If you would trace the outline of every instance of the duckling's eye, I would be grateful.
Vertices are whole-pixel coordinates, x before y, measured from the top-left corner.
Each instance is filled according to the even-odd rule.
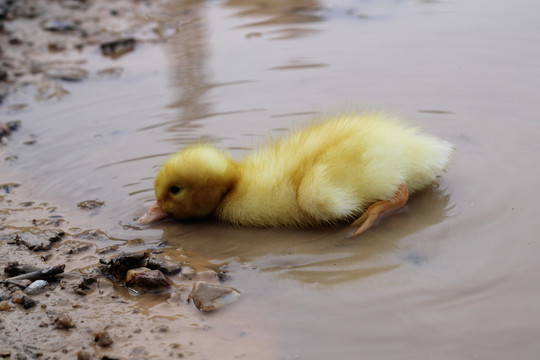
[[[181,188],[180,187],[176,185],[172,185],[169,189],[170,193],[174,195],[178,194],[181,190]]]

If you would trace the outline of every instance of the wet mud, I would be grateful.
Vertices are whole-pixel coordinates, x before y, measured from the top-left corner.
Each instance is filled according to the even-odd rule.
[[[538,48],[534,46],[539,6],[531,1],[458,3],[429,1],[275,1],[264,3],[245,1],[19,1],[0,1],[0,298],[0,357],[10,359],[151,359],[174,358],[211,359],[408,359],[437,358],[536,359],[540,349],[536,338],[539,330],[538,233],[534,196],[540,177],[538,163],[540,124]],[[190,143],[209,140],[237,157],[324,114],[357,110],[384,110],[455,144],[454,159],[437,184],[413,197],[406,208],[380,221],[376,227],[354,239],[348,226],[310,230],[236,228],[210,220],[191,222],[164,221],[149,227],[135,222],[154,201],[153,180],[165,158]]]

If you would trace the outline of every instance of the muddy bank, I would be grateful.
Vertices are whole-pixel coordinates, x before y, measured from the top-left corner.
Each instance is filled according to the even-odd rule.
[[[42,212],[45,206],[54,213],[50,204],[23,204],[19,209],[10,204],[16,193],[13,186],[3,185],[1,202],[10,209],[1,211],[2,231],[0,238],[0,261],[3,265],[0,286],[1,329],[3,334],[0,349],[6,358],[65,358],[137,358],[173,356],[199,358],[199,351],[194,340],[201,329],[212,325],[202,323],[190,298],[196,296],[193,284],[202,282],[227,289],[222,283],[227,277],[226,269],[221,268],[196,270],[189,266],[190,260],[183,251],[168,249],[162,245],[150,252],[121,253],[113,247],[97,250],[91,239],[98,236],[94,231],[82,231],[77,234],[60,231],[56,221],[62,215],[53,215],[53,223],[49,222],[50,217],[32,219],[32,224],[21,218],[18,210],[26,212],[31,205],[34,215]],[[159,274],[159,278],[129,275],[129,269],[144,268]],[[156,306],[153,316],[148,316],[148,306]],[[163,346],[153,346],[157,338]],[[28,338],[33,338],[32,345],[28,344]]]
[[[12,93],[16,93],[25,87],[38,100],[43,101],[60,99],[69,94],[63,82],[79,82],[91,77],[117,77],[123,72],[121,67],[104,68],[92,73],[86,69],[87,61],[83,59],[74,59],[73,55],[87,51],[98,52],[105,56],[115,59],[134,51],[138,44],[151,43],[163,43],[177,32],[178,26],[163,11],[164,1],[116,1],[112,3],[92,0],[86,1],[57,1],[18,0],[14,1],[3,1],[0,5],[0,58],[1,62],[0,81],[0,101]]]
[[[4,358],[20,359],[31,358],[57,359],[61,358],[98,359],[169,357],[205,358],[195,342],[196,334],[211,325],[200,324],[201,318],[191,298],[204,298],[204,294],[198,294],[193,285],[203,283],[227,290],[221,283],[227,278],[226,270],[207,264],[191,264],[184,251],[168,248],[164,242],[140,252],[142,239],[127,241],[136,252],[127,254],[120,251],[113,238],[101,230],[65,227],[71,220],[53,204],[34,200],[22,201],[17,189],[25,184],[2,183],[0,187],[0,267],[3,271],[0,282],[0,328],[3,334],[0,343],[0,355]],[[176,33],[178,24],[164,13],[163,2],[46,1],[2,1],[0,8],[0,101],[8,112],[24,109],[29,105],[17,103],[19,93],[32,96],[34,101],[64,100],[70,93],[64,84],[85,81],[93,77],[119,78],[124,70],[121,66],[105,67],[92,72],[86,69],[86,60],[72,57],[83,52],[98,52],[103,56],[115,60],[132,52],[145,43],[160,44]],[[20,135],[21,120],[4,122],[0,119],[3,151],[9,151],[11,139]],[[106,203],[98,200],[83,200],[76,205],[88,214]],[[213,299],[206,299],[206,310],[222,307]],[[148,315],[148,306],[156,306],[162,310],[152,310],[153,316]],[[35,141],[27,140],[24,145],[32,145]],[[2,168],[2,179],[8,175]],[[147,270],[130,273],[138,268]]]
[[[230,298],[231,288],[225,285],[229,275],[226,267],[194,261],[183,250],[172,248],[163,243],[144,251],[136,251],[143,240],[131,240],[122,248],[136,250],[128,253],[119,250],[119,246],[99,246],[100,240],[108,240],[106,234],[95,230],[73,229],[63,231],[66,219],[52,204],[28,201],[16,204],[18,184],[1,184],[0,189],[0,225],[0,261],[2,273],[0,277],[0,328],[3,334],[0,343],[2,357],[15,359],[26,358],[138,359],[155,357],[206,358],[197,342],[202,341],[204,348],[216,341],[207,331],[213,324],[204,317],[203,312],[217,310],[237,300],[239,293]],[[211,295],[198,290],[201,285],[213,287]]]

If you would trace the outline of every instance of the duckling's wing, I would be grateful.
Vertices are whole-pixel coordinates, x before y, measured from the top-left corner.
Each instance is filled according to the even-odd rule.
[[[314,224],[322,223],[334,223],[340,220],[350,218],[362,210],[362,203],[357,197],[353,189],[332,176],[331,165],[323,163],[315,165],[306,172],[298,188],[297,197],[298,207],[313,219]]]

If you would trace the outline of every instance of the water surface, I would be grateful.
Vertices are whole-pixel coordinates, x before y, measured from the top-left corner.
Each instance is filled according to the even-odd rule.
[[[113,245],[127,246],[128,239],[143,238],[138,250],[165,242],[170,249],[182,248],[196,268],[227,266],[231,276],[228,284],[242,290],[242,300],[205,320],[211,322],[210,338],[221,340],[219,352],[211,341],[201,351],[209,356],[281,359],[419,359],[423,358],[536,359],[540,350],[537,338],[540,331],[539,228],[536,213],[540,127],[540,89],[539,4],[528,0],[461,2],[415,1],[274,1],[265,4],[241,0],[173,4],[163,11],[180,24],[179,31],[166,45],[146,44],[118,60],[107,59],[90,50],[71,57],[88,59],[85,68],[93,74],[106,67],[124,66],[120,80],[92,76],[82,83],[66,85],[72,95],[58,102],[36,102],[28,92],[12,96],[1,110],[4,120],[21,119],[24,126],[1,151],[0,183],[20,183],[17,194],[21,201],[52,202],[64,216],[62,227],[72,234],[95,228],[106,234],[96,243],[98,248]],[[407,209],[387,218],[363,236],[351,239],[349,227],[305,231],[241,229],[211,222],[183,223],[166,222],[150,227],[140,227],[133,221],[153,202],[153,179],[166,156],[201,138],[213,141],[238,158],[270,137],[280,136],[320,115],[367,109],[383,110],[395,114],[456,145],[452,162],[439,184],[412,198]],[[88,198],[106,202],[104,206],[90,213],[75,206]],[[29,103],[23,110],[8,110],[11,104]],[[37,140],[33,145],[22,144],[30,139]],[[149,309],[159,315],[159,305]]]

